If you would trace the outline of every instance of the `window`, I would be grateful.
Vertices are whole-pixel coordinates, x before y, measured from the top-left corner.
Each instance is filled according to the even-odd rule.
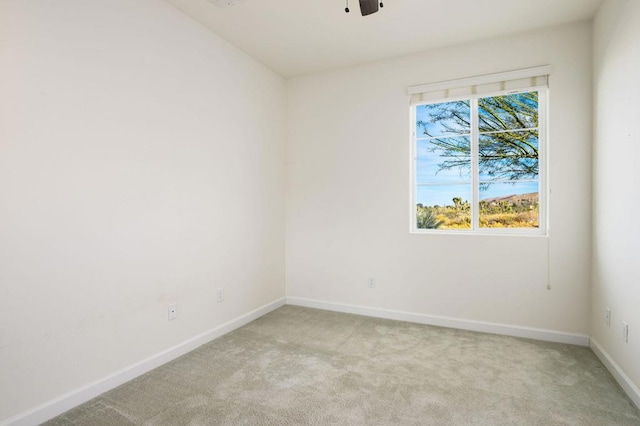
[[[412,232],[433,232],[541,234],[545,232],[545,198],[546,189],[544,176],[547,79],[548,67],[410,88],[412,95]]]

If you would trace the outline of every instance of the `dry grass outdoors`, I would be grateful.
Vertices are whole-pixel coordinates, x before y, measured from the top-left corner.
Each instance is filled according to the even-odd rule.
[[[538,228],[538,209],[527,212],[517,213],[513,213],[481,214],[479,218],[481,227],[486,228]]]
[[[481,228],[537,228],[539,224],[539,212],[538,193],[528,193],[488,199],[480,201],[480,210],[479,219]],[[469,203],[458,198],[453,198],[453,205],[441,206],[429,206],[417,205],[417,222],[418,228],[427,229],[471,229],[471,207]]]

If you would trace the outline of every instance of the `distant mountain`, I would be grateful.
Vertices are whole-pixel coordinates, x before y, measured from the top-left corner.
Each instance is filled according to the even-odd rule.
[[[538,202],[539,193],[534,192],[533,193],[515,194],[507,196],[487,198],[480,201],[485,202],[488,204],[492,204],[497,203],[504,202],[512,204],[521,204],[525,203],[528,204],[532,204]]]

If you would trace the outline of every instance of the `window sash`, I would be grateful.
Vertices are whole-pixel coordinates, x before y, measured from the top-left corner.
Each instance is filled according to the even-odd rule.
[[[546,175],[546,158],[547,94],[548,86],[537,86],[525,87],[519,90],[503,91],[496,91],[451,99],[435,99],[431,101],[421,102],[411,106],[412,145],[411,150],[411,232],[416,233],[443,234],[449,233],[470,235],[477,234],[537,235],[546,235],[548,231],[547,214],[547,195],[548,189]],[[487,97],[534,91],[538,91],[538,127],[529,129],[510,129],[503,132],[534,130],[538,130],[538,175],[536,179],[527,179],[516,181],[505,179],[495,181],[491,183],[526,182],[538,182],[538,228],[481,228],[479,218],[480,184],[486,182],[479,177],[479,135],[502,132],[479,132],[478,99]],[[417,182],[417,144],[419,140],[434,139],[438,137],[419,138],[416,134],[416,107],[420,105],[455,101],[453,100],[470,100],[471,110],[471,181],[466,180],[446,182]],[[454,229],[423,229],[417,228],[416,208],[418,187],[439,186],[448,186],[451,185],[471,185],[472,198],[471,202],[471,228],[458,230]]]

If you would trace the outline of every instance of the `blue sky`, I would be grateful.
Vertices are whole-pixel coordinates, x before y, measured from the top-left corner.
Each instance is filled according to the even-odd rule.
[[[434,120],[431,113],[432,109],[436,109],[440,106],[446,104],[451,104],[464,116],[466,121],[470,123],[470,108],[467,101],[457,101],[453,102],[447,102],[439,104],[423,105],[416,106],[416,122],[422,122],[426,124],[427,130],[431,136],[438,136],[460,134],[470,134],[470,126],[461,125],[453,120]],[[424,127],[416,124],[416,137],[424,137]],[[451,130],[444,129],[446,124]]]

